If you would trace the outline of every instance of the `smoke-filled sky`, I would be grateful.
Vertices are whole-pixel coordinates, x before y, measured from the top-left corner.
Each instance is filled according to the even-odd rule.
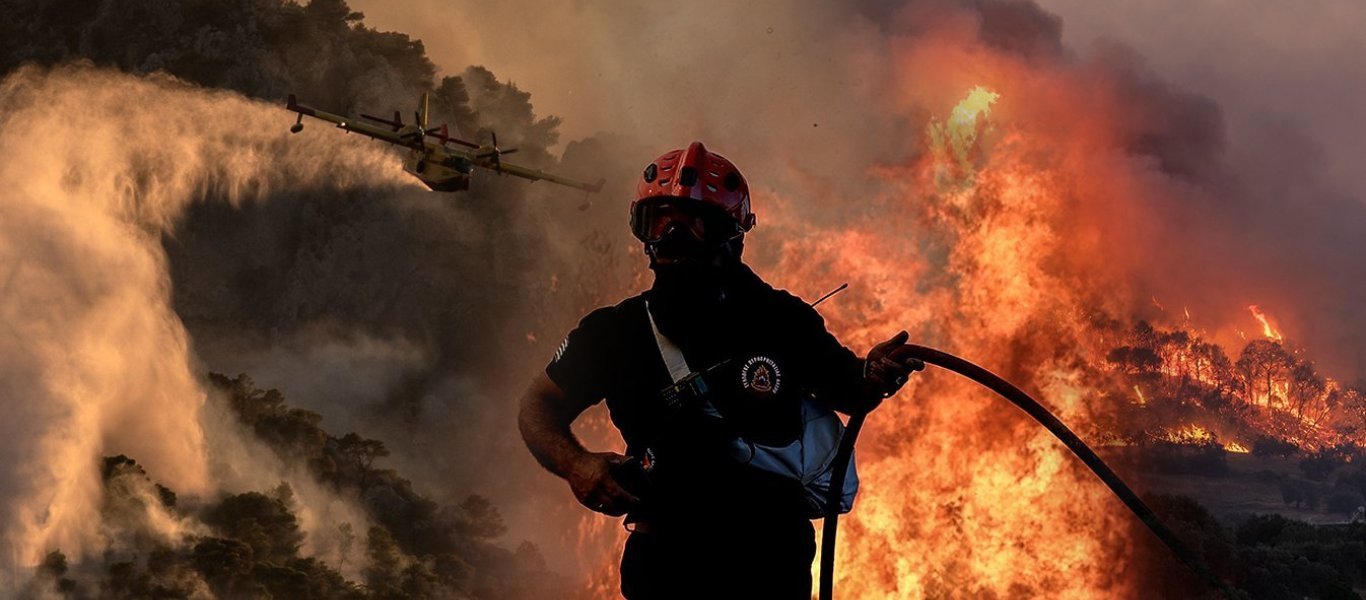
[[[1195,207],[1196,215],[1171,215],[1188,235],[1201,231],[1202,243],[1153,249],[1157,281],[1148,286],[1158,304],[1189,308],[1198,323],[1213,330],[1250,329],[1245,304],[1261,304],[1332,372],[1349,382],[1366,375],[1366,315],[1357,307],[1366,290],[1360,257],[1366,216],[1366,178],[1359,166],[1366,147],[1366,41],[1358,32],[1366,21],[1366,6],[1345,0],[1316,3],[1311,7],[1271,2],[1152,2],[1102,3],[1068,0],[968,3],[945,0],[795,4],[777,1],[700,3],[680,11],[674,5],[421,0],[399,4],[360,0],[352,4],[374,24],[417,34],[438,66],[451,71],[468,64],[485,64],[531,93],[538,113],[563,116],[562,141],[605,131],[630,134],[662,150],[696,137],[738,160],[755,182],[783,194],[800,185],[852,210],[867,188],[863,170],[871,163],[902,161],[920,149],[921,131],[910,128],[915,116],[948,106],[972,84],[993,85],[968,69],[956,76],[901,70],[888,58],[897,46],[931,30],[979,30],[1010,53],[1087,68],[1119,69],[1146,94],[1176,96],[1191,109],[1183,114],[1150,113],[1177,154],[1202,177],[1219,179],[1217,207]]]
[[[1063,41],[1078,52],[1086,53],[1093,43],[1118,42],[1135,48],[1156,72],[1179,87],[1208,96],[1220,104],[1227,120],[1231,148],[1257,143],[1256,130],[1262,127],[1286,127],[1299,130],[1316,149],[1328,183],[1366,203],[1366,174],[1359,168],[1366,151],[1366,66],[1366,39],[1359,33],[1366,20],[1366,5],[1348,0],[1329,0],[1306,5],[1265,1],[1243,2],[1217,1],[1200,2],[1154,1],[1117,3],[1101,3],[1078,0],[1044,0],[1039,4],[1063,18]]]
[[[560,129],[566,141],[602,131],[641,131],[661,113],[679,110],[674,101],[679,90],[714,90],[725,99],[761,89],[771,94],[811,93],[799,102],[814,108],[813,115],[842,113],[838,101],[860,82],[831,72],[860,47],[857,39],[839,39],[832,33],[842,29],[855,36],[860,15],[843,4],[809,6],[797,11],[787,2],[718,2],[692,12],[669,7],[609,7],[591,3],[482,2],[478,0],[428,0],[397,4],[362,0],[351,2],[372,24],[420,36],[437,65],[453,72],[468,64],[484,64],[532,93],[539,112],[566,117]],[[1366,177],[1355,167],[1366,150],[1366,89],[1366,39],[1359,34],[1366,17],[1366,6],[1350,0],[1326,0],[1309,6],[1277,2],[1175,1],[1100,3],[1083,0],[1041,0],[1037,5],[1060,21],[1062,41],[1070,51],[1083,56],[1094,51],[1093,44],[1121,43],[1137,51],[1156,74],[1182,89],[1208,96],[1222,106],[1235,147],[1259,120],[1285,121],[1319,145],[1325,170],[1343,191],[1366,191]],[[552,15],[534,23],[525,19],[528,13]],[[725,114],[708,114],[707,120],[727,118]]]

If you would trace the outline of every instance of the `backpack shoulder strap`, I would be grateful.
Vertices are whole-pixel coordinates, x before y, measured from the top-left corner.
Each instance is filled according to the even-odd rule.
[[[648,299],[645,303],[646,313],[658,348],[666,366],[674,382],[678,383],[688,376],[692,371],[688,365],[680,349],[670,340],[660,332],[649,309]]]

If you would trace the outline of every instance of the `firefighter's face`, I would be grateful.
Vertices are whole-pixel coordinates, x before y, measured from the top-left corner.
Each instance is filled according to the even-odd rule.
[[[658,241],[651,243],[647,249],[654,260],[652,266],[665,266],[686,263],[692,263],[700,266],[712,264],[716,253],[716,244],[707,242],[697,238],[686,229],[678,227],[670,227],[661,237]]]
[[[717,209],[702,204],[695,200],[660,197],[639,202],[633,207],[632,228],[636,237],[646,244],[646,251],[652,258],[651,267],[684,263],[723,266],[726,244],[743,233],[729,216]]]

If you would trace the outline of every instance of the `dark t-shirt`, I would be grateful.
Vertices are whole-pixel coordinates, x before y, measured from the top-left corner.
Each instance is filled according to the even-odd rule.
[[[721,325],[674,339],[692,371],[711,369],[704,377],[710,401],[726,418],[717,420],[692,407],[669,409],[660,392],[674,384],[655,340],[647,313],[648,291],[587,314],[566,338],[545,370],[548,376],[572,398],[588,404],[606,399],[611,418],[627,443],[627,455],[642,457],[648,448],[652,457],[651,486],[642,507],[632,513],[635,518],[670,519],[733,517],[744,520],[767,517],[790,518],[805,510],[799,483],[738,464],[725,456],[726,441],[736,432],[758,443],[780,445],[799,436],[802,428],[800,406],[805,394],[834,407],[860,387],[863,361],[826,331],[822,317],[803,300],[766,284],[744,266],[740,283],[711,321]]]

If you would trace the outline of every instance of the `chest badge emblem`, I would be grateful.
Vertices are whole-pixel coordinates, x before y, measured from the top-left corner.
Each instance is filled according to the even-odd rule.
[[[766,394],[777,394],[781,384],[781,372],[774,360],[765,356],[755,356],[745,362],[740,373],[741,384],[744,389]]]

